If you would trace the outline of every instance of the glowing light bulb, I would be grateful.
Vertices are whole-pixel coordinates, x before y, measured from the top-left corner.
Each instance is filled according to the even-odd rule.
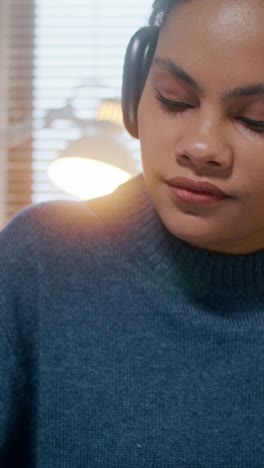
[[[114,191],[117,187],[131,178],[131,174],[115,166],[97,160],[68,157],[66,158],[60,158],[52,162],[49,168],[49,176],[52,182],[57,185],[60,189],[73,196],[82,200],[90,199],[109,194]]]

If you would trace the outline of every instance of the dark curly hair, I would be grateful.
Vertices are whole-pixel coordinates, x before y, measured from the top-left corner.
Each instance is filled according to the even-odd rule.
[[[162,27],[162,26],[165,22],[169,14],[173,7],[181,3],[183,3],[191,0],[155,0],[152,6],[153,10],[149,19],[149,25],[151,26],[155,26]]]

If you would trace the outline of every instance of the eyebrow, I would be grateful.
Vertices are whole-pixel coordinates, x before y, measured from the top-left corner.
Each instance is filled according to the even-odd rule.
[[[167,58],[154,58],[154,59],[153,63],[159,68],[168,72],[175,78],[177,78],[189,85],[193,88],[199,93],[202,94],[202,91],[200,87],[196,81],[185,71],[179,66],[177,65],[169,59]]]
[[[175,78],[179,79],[187,84],[197,91],[200,95],[204,95],[205,93],[197,81],[178,65],[176,64],[168,58],[161,58],[157,57],[153,59],[153,64],[159,68],[168,72]],[[221,99],[225,102],[233,98],[247,97],[260,95],[264,95],[264,83],[255,84],[243,87],[239,87],[229,90],[225,92]]]
[[[223,98],[224,102],[232,98],[247,97],[258,95],[263,95],[264,97],[264,83],[259,83],[261,84],[250,85],[245,87],[237,88],[231,90],[224,94]]]

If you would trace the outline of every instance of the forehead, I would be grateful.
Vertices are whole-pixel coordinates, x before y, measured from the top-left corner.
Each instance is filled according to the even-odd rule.
[[[236,34],[237,30],[240,30],[242,25],[246,34],[255,33],[257,29],[263,32],[264,0],[184,0],[180,0],[171,9],[165,24],[167,24],[172,21],[175,22],[176,17],[181,16],[186,16],[190,21],[194,20],[196,25],[203,25],[209,21],[211,27],[218,29],[219,26],[221,31],[223,31],[223,27],[228,29],[230,33]]]
[[[218,73],[222,70],[231,77],[234,72],[237,77],[240,73],[242,78],[255,81],[264,80],[264,0],[193,0],[189,2],[183,2],[173,8],[160,34],[157,49],[158,56],[167,56],[171,59],[180,62],[182,66],[202,66],[204,71],[215,69]]]

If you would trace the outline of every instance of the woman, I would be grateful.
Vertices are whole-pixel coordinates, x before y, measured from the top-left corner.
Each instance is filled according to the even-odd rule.
[[[264,362],[264,204],[264,9],[261,0],[161,0],[154,3],[149,29],[141,31],[133,38],[127,54],[124,78],[124,118],[129,131],[141,139],[143,174],[118,189],[113,195],[87,203],[48,203],[25,210],[11,222],[0,237],[0,276],[1,372],[0,427],[1,467],[156,467],[161,468],[178,467],[262,467],[264,458]],[[128,78],[135,73],[131,85]]]

